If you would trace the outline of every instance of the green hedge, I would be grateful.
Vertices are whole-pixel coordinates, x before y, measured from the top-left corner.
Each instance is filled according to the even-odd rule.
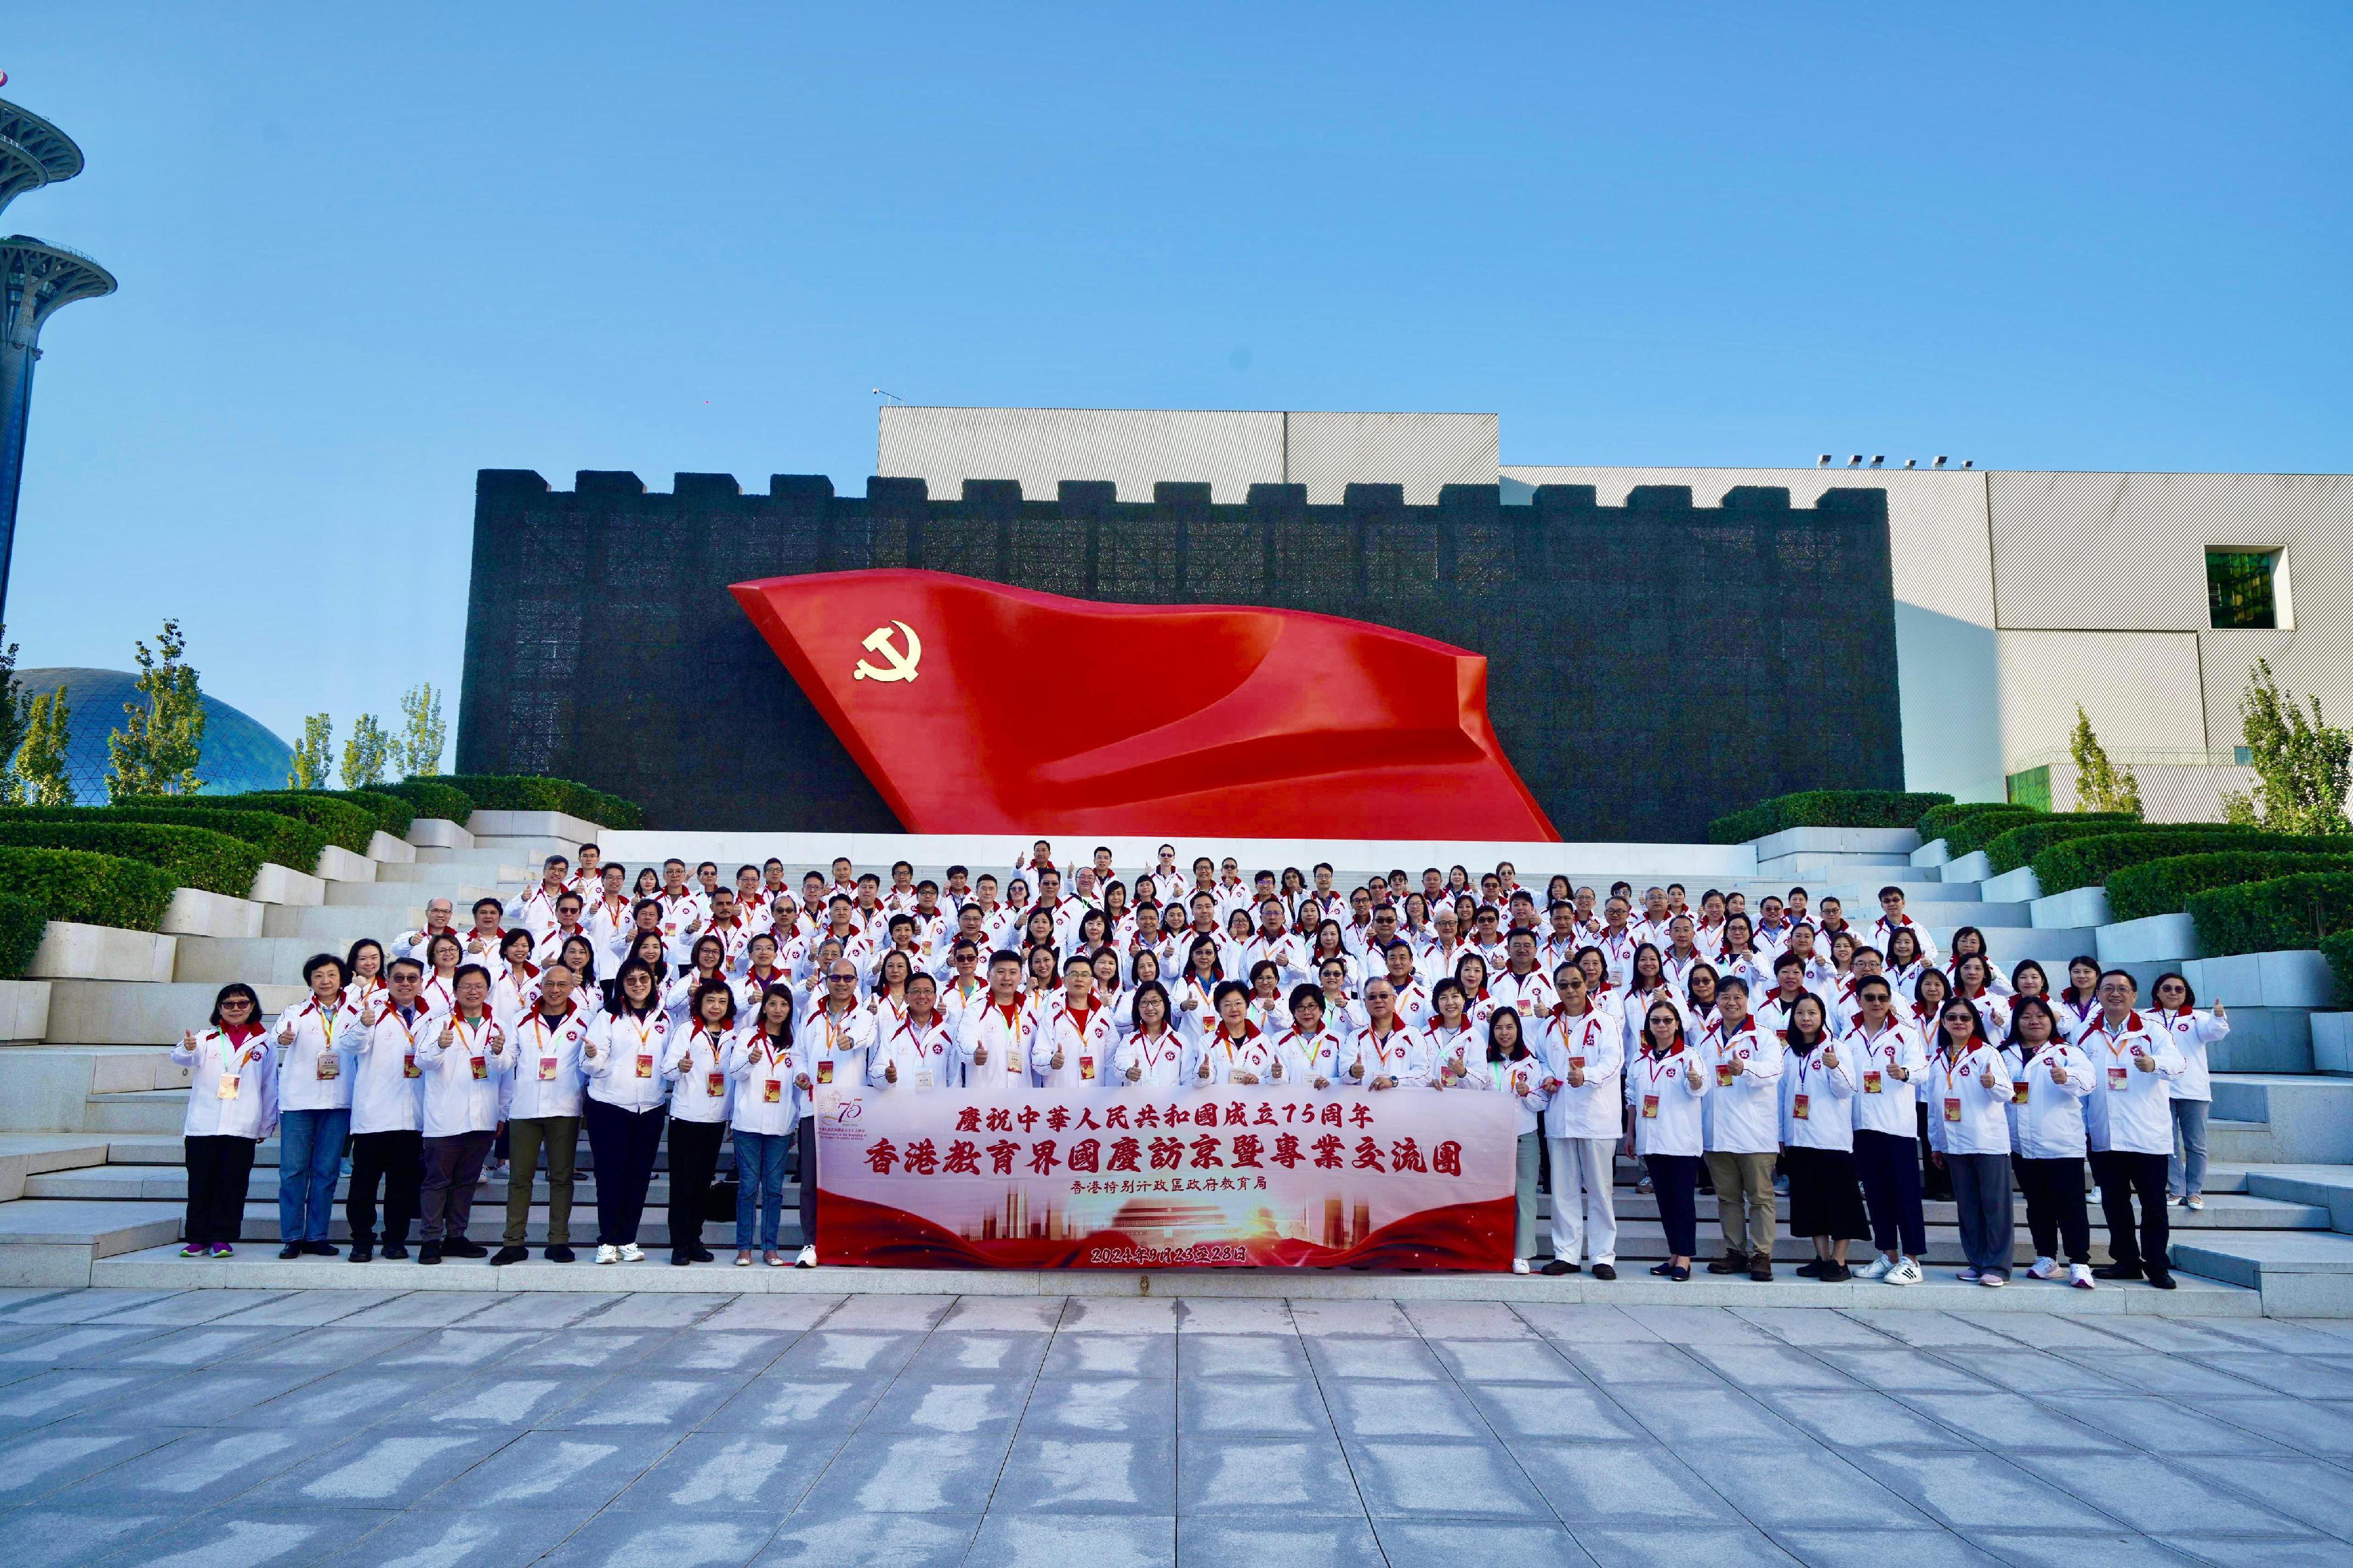
[[[42,906],[29,899],[0,894],[0,979],[21,978],[42,941],[47,917]]]
[[[1950,855],[1956,858],[1987,848],[1992,840],[2010,829],[2030,823],[2048,820],[2051,815],[2024,807],[2005,805],[1998,809],[1980,812],[1949,825],[1943,835]]]
[[[2111,918],[2117,921],[2183,912],[2190,897],[2209,890],[2308,872],[2353,871],[2353,854],[2236,850],[2171,857],[2123,867],[2109,874],[2105,885]]]
[[[462,826],[473,808],[473,803],[466,794],[438,778],[413,777],[382,787],[385,793],[398,795],[414,805],[417,816],[449,820]]]
[[[2037,855],[2031,863],[2044,897],[2083,887],[2100,885],[2126,867],[2186,856],[2263,851],[2320,854],[2353,852],[2353,842],[2264,832],[2258,829],[2221,826],[2147,827],[2123,833],[2089,835],[2057,844]]]
[[[2139,830],[2139,819],[2121,813],[2070,813],[2037,817],[2002,830],[1982,845],[1994,872],[1998,875],[2028,866],[2043,848],[2078,837]]]
[[[2322,940],[2320,949],[2331,968],[2337,986],[2337,1001],[2353,1006],[2353,930],[2333,933]]]
[[[2324,936],[2353,928],[2353,871],[2302,874],[2254,883],[2244,883],[2192,895],[2188,902],[2202,950],[2210,958],[2248,952],[2316,948]]]
[[[553,778],[459,774],[444,776],[440,781],[465,793],[476,809],[512,811],[554,811],[580,817],[613,830],[642,827],[643,813],[635,804],[571,781]]]
[[[315,791],[254,792],[256,793],[206,798],[227,810],[272,813],[307,822],[326,835],[328,841],[356,854],[364,854],[375,827],[375,813],[358,805]]]
[[[36,904],[51,919],[152,931],[157,930],[176,884],[174,878],[155,867],[113,856],[70,849],[0,847],[0,887]]]
[[[256,847],[263,859],[308,874],[311,873],[329,838],[320,829],[293,817],[265,811],[230,810],[192,805],[144,805],[135,806],[0,808],[0,821],[83,823],[139,822],[208,829]]]
[[[358,791],[325,791],[307,792],[327,799],[342,801],[357,806],[372,815],[376,829],[395,837],[405,837],[417,813],[415,805],[402,796],[379,789]]]
[[[240,899],[248,898],[264,857],[254,846],[221,833],[186,826],[121,822],[71,822],[0,821],[0,846],[81,850],[111,855],[153,866],[171,876],[174,884]]]
[[[2016,812],[2026,809],[2006,802],[1957,802],[1933,807],[1921,817],[1916,826],[1924,843],[1947,837],[1958,825],[1975,816],[1990,812]]]
[[[1711,843],[1739,843],[1789,828],[1810,826],[1877,828],[1912,828],[1929,809],[1952,804],[1952,797],[1944,794],[1863,790],[1856,791],[1807,791],[1769,799],[1749,808],[1715,820],[1708,830]]]

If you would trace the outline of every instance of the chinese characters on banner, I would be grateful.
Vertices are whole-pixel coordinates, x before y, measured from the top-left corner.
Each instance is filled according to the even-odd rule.
[[[944,1268],[1131,1268],[1264,1266],[1504,1270],[1511,1264],[1516,1132],[1514,1104],[1503,1094],[1405,1090],[1327,1099],[1233,1085],[1208,1091],[969,1093],[960,1090],[850,1090],[819,1107],[818,1249],[828,1263]]]

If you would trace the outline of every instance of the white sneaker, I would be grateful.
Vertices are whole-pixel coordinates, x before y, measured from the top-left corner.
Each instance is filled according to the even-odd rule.
[[[644,1260],[644,1254],[637,1243],[622,1244],[617,1252],[618,1260],[625,1263],[632,1263]]]
[[[2184,1199],[2184,1206],[2189,1210],[2195,1212],[2202,1212],[2206,1206],[2202,1196],[2193,1194]]]
[[[1973,1266],[1965,1266],[1956,1273],[1956,1278],[1959,1282],[1970,1284],[1979,1283],[1983,1277]]]
[[[2096,1283],[2089,1266],[2084,1264],[2071,1265],[2070,1283],[2074,1289],[2092,1289],[2096,1288]]]
[[[1512,1271],[1517,1275],[1527,1275],[1532,1271],[1526,1258],[1514,1258],[1513,1263]]]
[[[1855,1273],[1858,1279],[1872,1281],[1878,1281],[1886,1278],[1896,1265],[1893,1260],[1883,1254],[1874,1258],[1873,1262]]]
[[[1885,1275],[1883,1283],[1892,1286],[1909,1286],[1923,1283],[1924,1277],[1916,1262],[1907,1257],[1899,1260]]]
[[[795,1262],[795,1268],[814,1268],[818,1266],[817,1252],[812,1243],[800,1248]]]
[[[2060,1273],[2060,1267],[2053,1258],[2047,1257],[2038,1257],[2026,1271],[2030,1278],[2040,1280],[2053,1280]]]
[[[1982,1287],[1998,1288],[2005,1286],[2008,1282],[2007,1276],[1993,1272],[1987,1272],[1980,1275],[1978,1281]]]
[[[619,1259],[619,1252],[616,1247],[610,1245],[600,1244],[596,1249],[595,1262],[600,1265],[607,1265],[617,1263]]]

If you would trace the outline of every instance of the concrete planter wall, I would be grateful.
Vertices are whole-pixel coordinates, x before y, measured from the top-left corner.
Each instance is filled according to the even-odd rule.
[[[575,845],[599,841],[605,830],[597,825],[565,813],[477,810],[470,816],[465,830],[478,840],[487,837],[554,837],[567,840]]]
[[[2353,1012],[2331,1012],[2311,1014],[2312,1055],[2314,1070],[2324,1073],[2353,1075]]]
[[[316,869],[316,876],[327,881],[374,881],[375,862],[368,858],[353,854],[339,846],[331,845],[322,849]]]
[[[265,862],[258,874],[248,897],[252,901],[267,904],[299,906],[315,906],[323,902],[325,882],[321,879],[273,862]]]
[[[2042,897],[2040,883],[2031,867],[2022,867],[2011,871],[1980,879],[1979,896],[1989,900],[2010,901],[2031,901]],[[1956,877],[1961,874],[1957,868],[1980,858],[1980,853],[1952,863],[1947,868]],[[1989,859],[1985,868],[1989,870]]]
[[[367,853],[369,858],[381,862],[404,863],[413,861],[415,858],[415,847],[406,840],[395,837],[379,830],[372,835]]]
[[[1989,859],[1985,851],[1979,850],[1950,860],[1941,867],[1942,879],[1947,881],[1973,881],[1983,883],[1993,879]]]
[[[2275,952],[2192,960],[2181,964],[2182,972],[2203,1003],[2219,994],[2228,1005],[2314,1009],[2335,1006],[2336,983],[2324,956],[2316,950],[2287,950]]]
[[[473,836],[468,828],[448,819],[421,817],[413,822],[406,839],[412,847],[470,848],[473,847]]]
[[[43,940],[26,973],[29,979],[164,982],[172,978],[176,938],[169,935],[53,921],[47,923]]]
[[[2105,926],[2110,922],[2110,907],[2105,888],[2094,885],[2048,896],[2033,895],[2031,909],[2032,924],[2039,928],[2067,928]],[[2032,878],[2031,868],[2015,874]]]
[[[1828,854],[1844,856],[1895,856],[1895,864],[1906,864],[1920,843],[1915,829],[1795,827],[1751,840],[1758,863],[1799,854]]]
[[[1910,864],[1925,868],[1943,866],[1952,858],[1947,841],[1941,837],[1920,846],[1910,854]]]
[[[102,981],[56,981],[51,994],[47,1039],[57,1044],[165,1047],[178,1040],[185,1030],[204,1027],[220,985],[215,983],[157,983],[132,984]],[[301,984],[258,984],[254,987],[269,1016],[299,1002],[305,994]]]
[[[0,980],[0,1042],[37,1042],[46,1037],[51,984],[47,980]]]
[[[161,929],[169,934],[218,938],[240,938],[257,936],[261,931],[264,905],[252,901],[185,887],[176,889],[163,919]]]
[[[2201,955],[2194,923],[2187,913],[2153,916],[2104,926],[2098,932],[2097,953],[2103,964],[2176,963]]]

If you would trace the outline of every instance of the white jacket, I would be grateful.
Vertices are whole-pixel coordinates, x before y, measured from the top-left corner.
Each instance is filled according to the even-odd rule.
[[[731,1121],[733,1079],[727,1068],[726,1043],[734,1032],[732,1028],[714,1036],[705,1025],[688,1028],[672,1028],[663,1051],[662,1072],[670,1080],[670,1109],[671,1119],[707,1124]]]
[[[1166,1028],[1155,1037],[1139,1032],[1130,1036],[1117,1047],[1113,1056],[1114,1089],[1141,1088],[1173,1089],[1192,1081],[1191,1062],[1194,1047],[1178,1031]],[[1141,1070],[1132,1086],[1128,1075],[1131,1067]]]
[[[965,1088],[977,1091],[993,1092],[1029,1087],[1029,1055],[1037,1032],[1037,1019],[1024,1002],[1015,1002],[1008,1019],[1006,1009],[986,996],[966,1006],[961,1020],[957,1047]]]
[[[1242,1037],[1237,1040],[1226,1035],[1222,1027],[1213,1031],[1197,1044],[1186,1081],[1188,1086],[1230,1083],[1236,1072],[1250,1074],[1262,1085],[1267,1082],[1277,1057],[1275,1038],[1246,1019]],[[1209,1075],[1204,1079],[1200,1069],[1206,1064]]]
[[[527,1011],[509,1016],[507,1032],[512,1041],[512,1066],[504,1082],[505,1098],[499,1110],[502,1121],[575,1117],[581,1116],[585,1080],[580,1054],[593,1026],[596,1013],[576,997],[569,999],[565,1012],[552,1019],[535,1004]]]
[[[1435,1077],[1434,1052],[1426,1036],[1393,1018],[1393,1028],[1385,1036],[1377,1036],[1370,1026],[1356,1031],[1349,1044],[1350,1061],[1343,1064],[1343,1078],[1335,1081],[1369,1090],[1376,1079],[1386,1077],[1394,1079],[1398,1088],[1426,1088]],[[1361,1078],[1347,1077],[1346,1067],[1360,1063],[1364,1068]]]
[[[1541,1056],[1532,1054],[1512,1061],[1476,1061],[1461,1087],[1471,1089],[1504,1093],[1513,1097],[1516,1111],[1515,1136],[1524,1137],[1537,1132],[1549,1097],[1545,1087],[1547,1073]]]
[[[1666,1056],[1639,1055],[1629,1062],[1624,1074],[1626,1103],[1635,1110],[1636,1152],[1640,1155],[1656,1154],[1697,1157],[1704,1152],[1703,1101],[1713,1089],[1714,1079],[1702,1058],[1686,1046]],[[1692,1077],[1695,1068],[1698,1083],[1693,1088]]]
[[[2013,1047],[2002,1052],[2013,1082],[2028,1084],[2026,1103],[2011,1105],[2010,1115],[2014,1150],[2020,1157],[2029,1159],[2084,1158],[2088,1148],[2084,1103],[2095,1087],[2094,1068],[2082,1051],[2055,1037],[2043,1046],[2030,1061],[2021,1061],[2021,1051]],[[2053,1082],[2051,1068],[2060,1065],[2068,1076],[2064,1085]]]
[[[422,1127],[423,1070],[416,1057],[416,1044],[429,1032],[438,1033],[438,1020],[420,1005],[410,1020],[404,1020],[388,997],[381,998],[381,1016],[355,1040],[352,1133],[355,1135],[396,1131],[417,1131]]]
[[[424,1072],[423,1135],[430,1139],[496,1131],[505,1088],[502,1082],[514,1059],[512,1041],[505,1028],[486,1010],[481,1016],[470,1022],[455,1014],[443,1016],[417,1036],[416,1057]],[[449,1032],[446,1043],[442,1035],[445,1025]]]
[[[756,1022],[739,1028],[728,1037],[725,1047],[726,1069],[735,1080],[732,1100],[732,1125],[741,1132],[786,1136],[797,1131],[801,1118],[815,1113],[814,1097],[805,1097],[797,1083],[804,1061],[798,1040],[774,1050]]]
[[[594,1021],[583,1051],[586,1097],[638,1114],[660,1108],[666,1103],[670,1080],[661,1068],[672,1026],[669,1016],[657,1006],[641,1016],[625,1010],[600,1014]]]
[[[2182,1074],[2168,1082],[2171,1099],[2204,1101],[2212,1100],[2208,1047],[2228,1036],[2231,1025],[2227,1016],[2218,1017],[2209,1011],[2182,1009],[2170,1012],[2156,1010],[2145,1015],[2154,1029],[2162,1027],[2184,1063]]]
[[[869,1089],[880,1092],[911,1091],[947,1087],[960,1066],[955,1026],[935,1009],[927,1026],[918,1026],[911,1014],[891,1019],[886,1029],[878,1019],[876,1039],[869,1054],[866,1082]],[[886,1069],[894,1067],[898,1069],[895,1084],[886,1077]]]
[[[193,1069],[184,1123],[185,1137],[226,1136],[264,1141],[276,1130],[279,1115],[275,1055],[267,1030],[257,1027],[236,1038],[216,1026],[196,1033],[192,1047],[185,1037],[170,1048],[174,1064]]]
[[[1827,1040],[1807,1054],[1784,1050],[1778,1096],[1782,1142],[1789,1146],[1815,1149],[1851,1151],[1853,1144],[1854,1121],[1851,1104],[1858,1087],[1855,1062],[1834,1043]],[[1836,1067],[1825,1065],[1820,1059],[1826,1048],[1838,1058]]]
[[[1720,1014],[1704,1025],[1696,1050],[1713,1080],[1713,1091],[1704,1107],[1707,1150],[1734,1153],[1775,1153],[1780,1149],[1783,1106],[1778,1085],[1782,1071],[1782,1047],[1771,1032],[1758,1027],[1754,1016],[1744,1016],[1738,1028],[1727,1028]]]
[[[1931,1054],[1925,1087],[1928,1106],[1928,1125],[1932,1149],[1947,1154],[2010,1154],[2011,1146],[2007,1110],[2012,1097],[2012,1080],[2000,1052],[1989,1043],[1976,1045],[1956,1058],[1941,1048]],[[1997,1084],[1991,1089],[1984,1086],[1983,1074],[1989,1066]]]
[[[1287,1087],[1316,1091],[1316,1079],[1324,1080],[1324,1093],[1335,1089],[1349,1060],[1347,1045],[1337,1032],[1328,1026],[1309,1037],[1294,1027],[1282,1031],[1275,1039],[1275,1052],[1282,1066],[1282,1083]]]
[[[1043,1088],[1100,1091],[1108,1086],[1117,1047],[1117,1035],[1111,1006],[1092,1005],[1083,1024],[1064,1002],[1048,1009],[1029,1046],[1029,1066],[1036,1082]],[[1063,1060],[1059,1068],[1051,1065],[1058,1053]]]
[[[1926,1049],[1916,1031],[1891,1012],[1883,1029],[1873,1036],[1860,1017],[1837,1036],[1837,1049],[1841,1058],[1849,1061],[1857,1084],[1852,1101],[1854,1128],[1914,1140],[1917,1135],[1916,1106],[1924,1090],[1927,1067]],[[1901,1068],[1909,1077],[1900,1080],[1893,1069]]]
[[[1488,1052],[1488,1036],[1483,1025],[1468,1021],[1462,1028],[1449,1031],[1434,1017],[1419,1032],[1430,1046],[1430,1086],[1436,1088],[1447,1087],[1446,1069],[1451,1066],[1459,1079],[1465,1079],[1477,1073]]]
[[[809,1014],[796,1034],[809,1063],[812,1086],[820,1090],[827,1088],[863,1088],[868,1081],[867,1068],[875,1042],[874,1014],[855,1005],[839,1015],[821,1005]]]
[[[2103,1011],[2075,1043],[2094,1066],[2097,1091],[2085,1101],[2086,1129],[2091,1151],[2171,1154],[2174,1132],[2169,1104],[2169,1083],[2186,1071],[2170,1030],[2158,1027],[2153,1016],[2134,1010],[2117,1028],[2110,1029]],[[2133,1055],[2136,1045],[2152,1067],[2143,1071]]]
[[[1551,1092],[1545,1112],[1545,1130],[1548,1137],[1599,1139],[1619,1136],[1625,1102],[1620,1073],[1624,1063],[1622,1029],[1616,1016],[1590,1006],[1582,1016],[1555,1015],[1534,1037],[1549,1076],[1560,1085]],[[1572,1062],[1582,1066],[1585,1081],[1580,1087],[1569,1084]]]
[[[359,1036],[365,1031],[356,991],[347,990],[322,1010],[314,994],[281,1013],[268,1031],[277,1057],[276,1089],[280,1110],[349,1109],[353,1099],[353,1072]]]

